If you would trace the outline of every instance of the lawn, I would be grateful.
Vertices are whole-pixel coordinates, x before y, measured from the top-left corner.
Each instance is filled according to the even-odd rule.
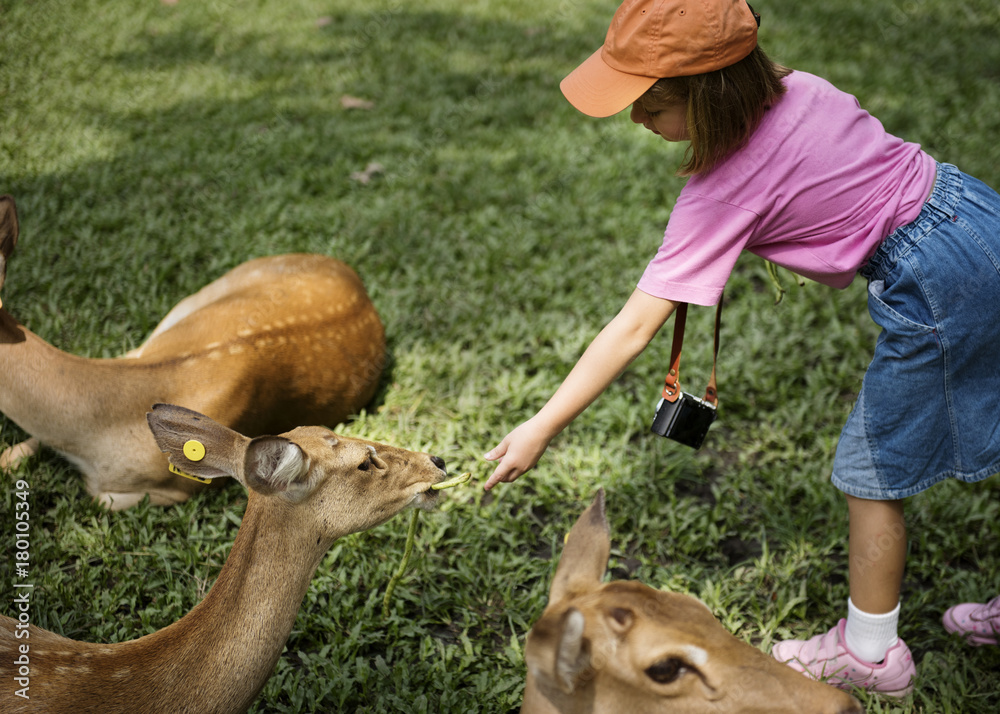
[[[473,471],[473,484],[445,492],[442,507],[421,517],[413,561],[384,620],[381,596],[403,553],[407,517],[338,541],[320,566],[279,664],[256,706],[257,712],[512,712],[521,705],[524,635],[541,612],[564,533],[602,485],[607,491],[612,537],[612,575],[700,596],[734,634],[767,651],[775,640],[824,632],[846,609],[846,505],[828,478],[836,442],[878,334],[867,314],[862,280],[842,292],[780,276],[787,293],[779,305],[762,261],[743,257],[728,287],[719,366],[721,417],[697,453],[648,433],[669,352],[669,328],[552,446],[535,471],[486,495],[480,485],[493,469],[480,456],[544,403],[590,340],[624,302],[655,249],[683,180],[673,176],[682,152],[633,127],[625,114],[604,120],[587,119],[564,102],[557,82],[600,44],[616,2],[436,1],[349,3],[342,0],[6,2],[0,12],[0,190],[16,197],[23,230],[1,298],[16,318],[63,351],[112,358],[138,345],[175,302],[248,258],[292,251],[322,252],[345,260],[361,274],[386,326],[391,359],[376,400],[339,432],[439,454],[452,472]],[[46,450],[4,480],[0,520],[9,529],[0,552],[0,612],[12,615],[14,479],[30,484],[33,622],[75,639],[115,642],[139,637],[177,620],[205,595],[228,553],[247,499],[237,483],[174,507],[106,513],[90,501],[74,468]],[[771,0],[754,6],[762,14],[761,43],[779,62],[826,77],[858,98],[894,132],[995,186],[1000,186],[1000,7],[991,0],[833,0],[821,4]],[[1000,650],[968,647],[943,632],[940,614],[953,603],[992,597],[1000,591],[1000,478],[973,485],[944,483],[906,503],[911,538],[900,633],[915,653],[920,683],[914,695],[901,703],[861,695],[869,712],[984,712],[1000,710]],[[711,365],[711,310],[695,308],[688,319],[685,384],[699,390]],[[26,438],[17,426],[0,416],[0,445]]]

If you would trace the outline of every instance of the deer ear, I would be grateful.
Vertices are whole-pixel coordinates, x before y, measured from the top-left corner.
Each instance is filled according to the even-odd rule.
[[[571,596],[576,593],[584,592],[596,588],[600,583],[606,570],[610,551],[609,530],[605,510],[605,497],[603,489],[600,489],[593,502],[578,519],[566,539],[566,544],[550,588],[549,600],[550,604]]]
[[[307,485],[300,482],[300,478],[308,472],[308,458],[301,448],[291,440],[280,436],[263,436],[251,440],[246,451],[243,473],[246,486],[264,494],[283,492],[293,498],[300,498]]]
[[[0,289],[4,285],[6,273],[6,262],[16,246],[19,233],[19,226],[14,199],[8,195],[2,195],[0,199]]]
[[[203,479],[213,479],[223,477],[232,477],[243,482],[242,474],[245,452],[250,439],[195,411],[174,405],[156,404],[147,415],[147,421],[158,447],[167,454],[170,464],[182,474]]]
[[[555,655],[555,676],[557,684],[562,691],[567,694],[572,694],[580,677],[590,666],[590,657],[584,636],[585,622],[585,617],[581,611],[571,607],[564,613],[561,624],[558,643]]]

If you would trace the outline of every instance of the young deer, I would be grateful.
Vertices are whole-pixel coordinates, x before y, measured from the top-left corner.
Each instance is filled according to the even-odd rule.
[[[143,415],[154,402],[176,403],[193,408],[232,428],[252,436],[285,431],[299,424],[337,425],[369,402],[374,395],[385,361],[385,338],[381,322],[358,276],[346,264],[322,255],[293,254],[261,258],[244,263],[174,306],[142,346],[118,359],[85,359],[58,350],[21,325],[2,307],[0,312],[0,411],[33,437],[0,454],[0,469],[11,467],[38,448],[39,442],[59,452],[83,472],[89,493],[114,510],[135,506],[148,492],[152,504],[167,505],[185,500],[203,485],[168,473],[166,462],[143,423]],[[0,288],[18,236],[18,221],[12,197],[0,196]]]
[[[409,506],[429,508],[440,492],[429,488],[445,478],[444,463],[440,458],[358,439],[344,438],[320,426],[300,427],[282,435],[250,439],[181,406],[155,405],[147,418],[157,444],[167,453],[171,463],[185,473],[208,479],[231,476],[247,487],[249,497],[242,523],[224,567],[204,600],[177,622],[157,632],[129,642],[103,645],[74,641],[6,617],[0,618],[0,712],[100,712],[104,714],[221,713],[246,711],[259,694],[279,658],[312,577],[324,554],[337,538],[379,525]]]
[[[551,586],[548,606],[528,634],[525,649],[527,677],[521,714],[652,714],[656,713],[863,714],[860,704],[847,693],[809,679],[728,633],[703,603],[690,596],[659,591],[635,581],[602,582],[610,550],[603,489],[571,529]]]

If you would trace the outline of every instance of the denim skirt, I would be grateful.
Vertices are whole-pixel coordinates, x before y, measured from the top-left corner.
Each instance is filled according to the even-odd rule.
[[[842,431],[835,458],[832,480],[846,494],[865,499],[894,500],[914,495],[947,478],[976,482],[1000,471],[1000,197],[990,187],[947,164],[938,164],[934,188],[917,219],[890,234],[859,273],[868,280],[868,307],[873,320],[882,328],[857,401]]]

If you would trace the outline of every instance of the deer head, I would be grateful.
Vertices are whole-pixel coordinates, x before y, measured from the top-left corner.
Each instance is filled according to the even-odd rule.
[[[190,409],[158,403],[146,417],[159,448],[166,453],[172,466],[183,475],[205,480],[232,477],[249,489],[251,496],[265,496],[295,512],[296,519],[311,517],[324,547],[340,536],[378,526],[409,505],[428,508],[436,501],[439,492],[429,487],[445,478],[444,462],[436,457],[359,439],[338,436],[326,428],[315,426],[299,427],[282,435],[248,438]]]
[[[704,604],[690,596],[659,591],[635,581],[602,582],[610,550],[603,489],[571,529],[550,590],[549,604],[528,635],[524,651],[528,673],[522,714],[619,714],[675,713],[861,714],[860,704],[846,693],[807,678],[728,633]]]

